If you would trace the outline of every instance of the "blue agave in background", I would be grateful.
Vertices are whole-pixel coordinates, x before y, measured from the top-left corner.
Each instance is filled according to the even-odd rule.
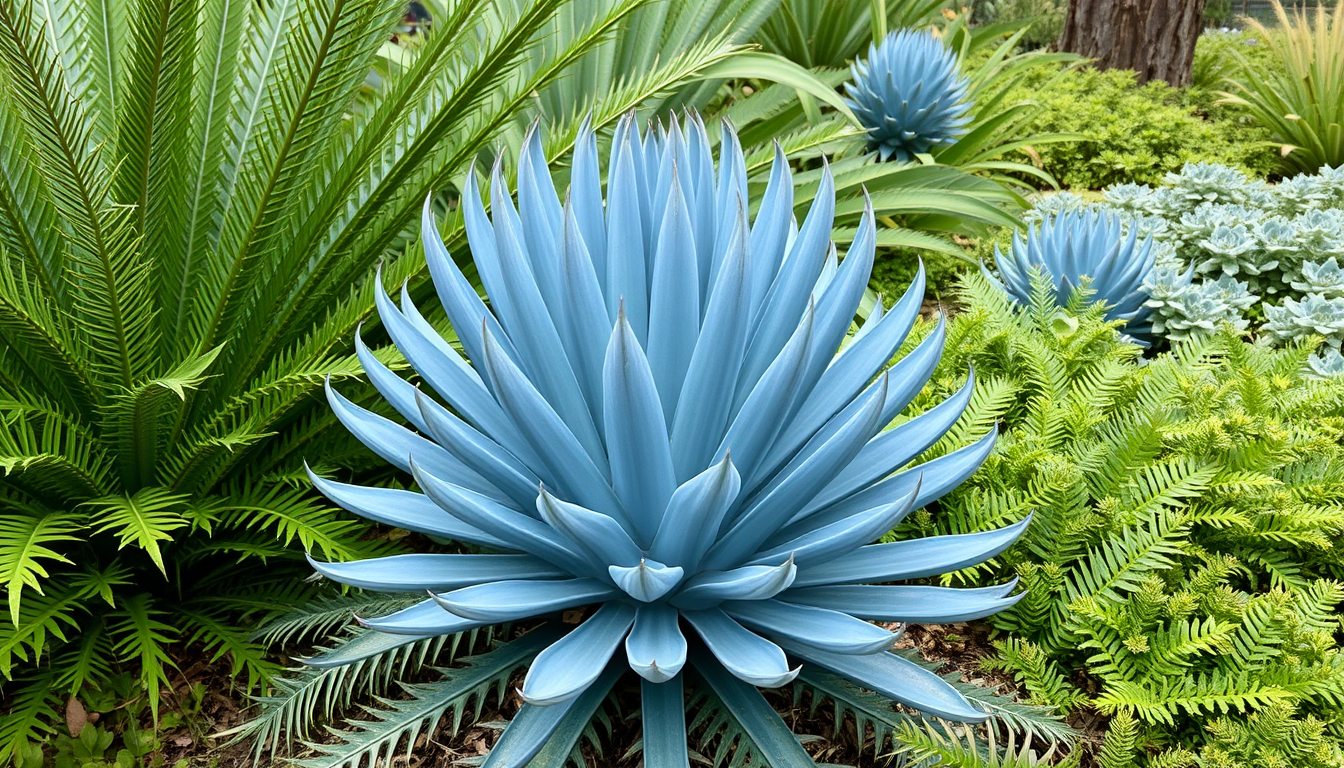
[[[970,121],[968,97],[969,81],[960,71],[957,56],[930,32],[905,29],[892,32],[878,44],[870,46],[868,58],[852,64],[852,81],[845,84],[846,101],[869,135],[869,148],[878,152],[881,159],[911,160],[915,155],[929,152],[937,146],[952,143],[965,132]]]
[[[1055,286],[1055,302],[1063,307],[1087,278],[1092,294],[1090,302],[1104,301],[1107,306],[1106,319],[1125,321],[1124,333],[1140,338],[1150,335],[1152,330],[1151,309],[1144,305],[1150,296],[1143,286],[1155,267],[1156,258],[1151,237],[1139,238],[1137,227],[1131,227],[1126,235],[1120,216],[1108,211],[1086,209],[1065,211],[1047,216],[1029,228],[1027,234],[1015,233],[1008,254],[996,249],[997,279],[986,267],[981,269],[1021,305],[1030,305],[1032,273],[1039,271]]]
[[[313,566],[335,581],[365,589],[430,593],[421,604],[362,622],[376,632],[311,663],[346,665],[397,643],[580,611],[581,623],[539,622],[508,646],[520,648],[505,663],[528,666],[521,710],[485,760],[485,766],[522,766],[566,723],[584,725],[625,670],[641,677],[646,767],[688,766],[683,683],[710,687],[742,723],[784,734],[768,744],[772,765],[813,764],[756,688],[785,685],[809,663],[927,713],[967,722],[988,717],[935,674],[889,651],[898,636],[873,622],[965,621],[1011,607],[1013,585],[976,589],[885,585],[977,564],[1010,546],[1026,523],[986,533],[872,544],[910,512],[948,492],[978,468],[993,447],[995,435],[902,471],[954,424],[970,399],[973,383],[925,414],[883,431],[923,387],[939,360],[945,335],[942,323],[901,360],[886,368],[917,319],[924,286],[923,272],[891,308],[878,307],[839,353],[867,285],[875,248],[874,220],[868,210],[843,262],[830,241],[835,193],[828,171],[801,226],[794,221],[791,170],[779,150],[755,222],[748,221],[746,166],[737,138],[726,128],[717,174],[706,131],[696,116],[642,138],[631,115],[614,132],[604,207],[595,138],[586,130],[577,141],[568,194],[561,204],[534,130],[519,156],[517,209],[497,164],[492,178],[490,219],[472,177],[460,200],[471,251],[490,300],[489,309],[446,252],[427,202],[421,232],[435,286],[470,363],[426,322],[404,291],[399,306],[380,288],[377,309],[389,336],[439,400],[388,370],[361,342],[356,345],[371,382],[413,429],[368,412],[329,387],[330,404],[345,426],[373,451],[414,478],[419,491],[349,485],[312,476],[315,486],[338,505],[377,522],[489,549],[499,554],[418,554]]]

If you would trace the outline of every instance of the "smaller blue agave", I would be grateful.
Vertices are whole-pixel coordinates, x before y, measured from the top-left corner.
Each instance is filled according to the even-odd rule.
[[[878,45],[870,46],[868,58],[852,65],[852,82],[846,83],[847,103],[869,135],[869,148],[878,152],[882,160],[893,158],[904,162],[939,145],[952,143],[966,132],[971,105],[967,100],[969,80],[960,73],[956,55],[931,33],[906,29],[892,32]]]
[[[1056,290],[1056,303],[1064,305],[1087,277],[1093,294],[1091,302],[1104,301],[1108,307],[1106,319],[1125,322],[1124,332],[1138,338],[1152,333],[1151,309],[1145,306],[1149,296],[1142,286],[1155,267],[1155,255],[1151,236],[1140,241],[1136,227],[1125,234],[1119,217],[1108,211],[1084,210],[1046,216],[1023,237],[1020,232],[1014,235],[1009,253],[995,252],[999,279],[982,266],[982,271],[1021,305],[1030,304],[1032,272],[1038,268],[1050,279]]]

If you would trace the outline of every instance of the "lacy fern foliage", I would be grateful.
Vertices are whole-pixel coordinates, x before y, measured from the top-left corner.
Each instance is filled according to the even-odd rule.
[[[1292,728],[1314,729],[1313,718],[1331,720],[1344,701],[1344,662],[1336,638],[1344,565],[1337,542],[1344,530],[1344,384],[1309,375],[1310,346],[1292,345],[1280,350],[1246,343],[1228,331],[1181,344],[1141,366],[1094,306],[1062,324],[1044,292],[1022,313],[980,275],[969,275],[964,290],[969,309],[950,326],[944,373],[935,374],[931,398],[956,390],[959,366],[973,358],[984,387],[1003,387],[1011,396],[983,404],[983,418],[1001,418],[1011,426],[978,474],[939,501],[937,509],[914,513],[903,525],[910,533],[943,534],[986,531],[1032,517],[1021,542],[988,563],[944,577],[949,584],[995,583],[1009,573],[1020,577],[1028,596],[988,621],[1009,634],[992,666],[1015,676],[1036,703],[1095,710],[1135,722],[1133,752],[1174,739],[1192,749],[1220,738],[1202,727],[1218,716],[1235,723],[1253,715],[1268,723],[1292,705]],[[1107,743],[1114,762],[1129,751],[1122,734]],[[1100,690],[1086,696],[1073,673],[1083,669]],[[1180,764],[1174,751],[1163,764]]]

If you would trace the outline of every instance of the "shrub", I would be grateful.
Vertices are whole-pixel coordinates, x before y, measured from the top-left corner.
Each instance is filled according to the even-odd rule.
[[[1062,33],[1068,4],[1062,0],[977,0],[973,5],[977,22],[988,23],[1028,24],[1027,31],[1023,39],[1023,44],[1034,49],[1051,45]]]
[[[868,0],[782,0],[775,11],[761,26],[756,35],[756,40],[765,50],[777,53],[806,67],[844,68],[861,56],[875,38],[885,36],[885,30],[923,27],[929,24],[946,4],[946,0],[905,0],[878,4]],[[886,9],[885,23],[874,24],[872,13],[878,6]]]
[[[1099,189],[1120,183],[1156,183],[1191,162],[1221,163],[1260,176],[1270,171],[1277,163],[1274,150],[1258,143],[1269,137],[1261,129],[1229,119],[1208,120],[1186,102],[1183,93],[1157,80],[1137,87],[1132,72],[1120,70],[1099,71],[1087,67],[1064,74],[1043,88],[1040,81],[1024,83],[1008,101],[1031,102],[1040,107],[1023,133],[1074,133],[1083,136],[1079,141],[1032,147],[1042,169],[1070,189]]]
[[[907,542],[863,548],[913,509],[934,500],[970,474],[992,447],[994,431],[934,463],[897,471],[949,426],[969,398],[970,384],[942,410],[890,432],[881,431],[921,386],[938,353],[939,333],[883,374],[918,313],[922,278],[886,312],[878,310],[837,358],[872,269],[875,224],[870,210],[838,270],[829,241],[835,200],[825,173],[807,218],[789,239],[794,182],[781,154],[753,225],[743,204],[747,169],[735,136],[726,131],[716,180],[708,136],[696,117],[642,139],[632,114],[616,128],[604,220],[594,135],[580,134],[567,205],[560,206],[536,132],[520,152],[519,212],[514,212],[498,164],[491,182],[492,223],[469,176],[462,201],[474,258],[492,302],[489,311],[443,248],[427,205],[422,235],[437,289],[472,366],[418,317],[413,303],[378,296],[381,321],[414,368],[454,410],[450,411],[367,355],[363,359],[374,386],[420,434],[364,410],[331,390],[329,400],[345,426],[376,453],[414,477],[421,493],[312,480],[329,499],[374,520],[514,554],[430,554],[313,565],[345,585],[391,592],[430,592],[430,598],[387,616],[360,620],[377,632],[312,663],[341,667],[398,646],[561,611],[584,611],[577,628],[547,623],[475,663],[472,686],[529,665],[521,690],[525,704],[486,758],[485,766],[523,766],[544,749],[565,757],[625,669],[641,676],[644,764],[682,767],[689,762],[683,686],[719,699],[765,765],[808,765],[813,761],[755,688],[785,686],[808,664],[940,718],[981,721],[988,717],[938,677],[888,651],[897,636],[867,621],[966,620],[1011,606],[1010,587],[978,592],[856,585],[913,578],[992,555],[1015,538],[1020,528],[973,540]],[[415,726],[390,716],[342,744],[319,748],[340,764],[393,746]]]

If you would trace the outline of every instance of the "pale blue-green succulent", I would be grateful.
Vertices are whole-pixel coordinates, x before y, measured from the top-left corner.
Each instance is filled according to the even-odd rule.
[[[925,463],[905,468],[952,427],[970,400],[973,383],[928,412],[884,431],[933,374],[946,335],[941,322],[903,358],[888,367],[919,315],[924,283],[922,269],[902,299],[872,313],[839,353],[866,288],[875,253],[874,215],[868,209],[842,262],[830,240],[835,202],[830,172],[824,171],[806,220],[795,222],[790,166],[779,150],[755,220],[749,223],[746,167],[737,138],[725,128],[717,174],[708,137],[697,117],[641,138],[631,115],[614,131],[605,206],[594,135],[579,135],[564,204],[553,185],[536,130],[521,149],[516,209],[498,164],[492,177],[488,217],[474,177],[462,188],[461,207],[472,255],[490,301],[488,308],[444,248],[427,201],[421,230],[429,269],[466,359],[423,318],[404,291],[399,307],[380,287],[376,303],[383,326],[427,388],[413,386],[357,344],[369,379],[411,428],[365,410],[329,387],[330,406],[362,443],[416,480],[418,491],[365,487],[311,477],[317,488],[337,504],[377,522],[486,549],[485,554],[416,554],[345,563],[313,563],[324,576],[362,589],[430,593],[422,603],[390,615],[360,620],[390,640],[337,650],[312,664],[343,665],[400,642],[582,611],[577,627],[553,622],[524,636],[537,645],[521,690],[525,704],[483,764],[524,766],[568,717],[588,717],[626,669],[642,677],[645,766],[688,766],[682,680],[710,686],[737,716],[785,728],[755,688],[789,684],[803,664],[817,666],[926,713],[967,722],[988,717],[935,674],[889,651],[898,636],[879,623],[965,621],[1006,609],[1016,601],[1012,583],[983,590],[891,585],[977,564],[1010,546],[1026,524],[984,533],[872,544],[910,512],[940,497],[973,473],[993,448],[995,433]],[[769,760],[778,766],[812,764],[786,729]]]
[[[1291,341],[1316,335],[1323,336],[1329,346],[1339,350],[1344,342],[1344,298],[1327,298],[1319,293],[1306,294],[1300,301],[1286,296],[1279,306],[1267,305],[1265,309],[1267,321],[1260,329],[1272,339],[1281,342]]]
[[[971,120],[968,101],[969,79],[960,72],[957,56],[932,34],[921,30],[904,29],[891,32],[879,43],[871,45],[866,59],[857,61],[851,67],[852,80],[845,84],[846,101],[868,134],[870,149],[878,152],[881,159],[910,160],[939,146],[952,143],[965,133]]]
[[[1015,232],[1009,252],[1004,253],[996,248],[997,277],[985,267],[984,272],[1020,304],[1027,305],[1031,300],[1033,272],[1039,271],[1049,279],[1055,290],[1055,302],[1063,307],[1085,282],[1092,293],[1090,302],[1105,301],[1107,319],[1123,321],[1125,333],[1134,336],[1146,335],[1150,330],[1148,295],[1142,286],[1156,265],[1153,241],[1150,237],[1140,238],[1135,228],[1126,229],[1120,216],[1104,209],[1070,210],[1042,217],[1039,223],[1029,227],[1026,236]]]

